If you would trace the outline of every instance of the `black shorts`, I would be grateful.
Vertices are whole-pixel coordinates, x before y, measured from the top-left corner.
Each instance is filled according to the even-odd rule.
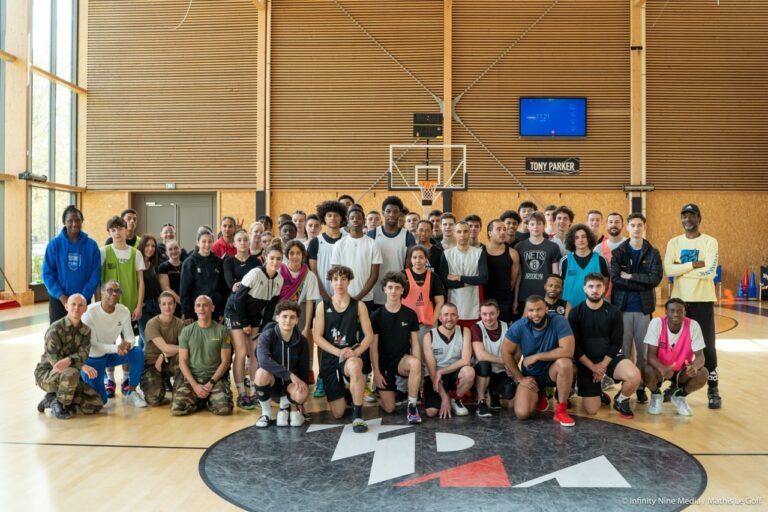
[[[439,409],[441,405],[442,401],[440,394],[434,391],[432,381],[429,375],[424,378],[423,393],[423,399],[424,407],[427,408]],[[459,369],[458,371],[443,375],[441,380],[444,390],[449,393],[456,390],[459,380]]]
[[[239,321],[235,320],[230,317],[225,316],[224,319],[226,327],[231,331],[232,330],[241,330],[249,325],[245,325]]]
[[[488,390],[490,394],[495,395],[507,400],[513,399],[516,391],[517,385],[512,378],[504,371],[491,374]]]
[[[577,372],[578,395],[582,397],[597,397],[601,396],[602,392],[601,382],[593,382],[593,376],[592,371],[578,361],[576,362]],[[623,355],[618,355],[612,359],[607,368],[606,375],[617,382],[622,382],[613,376],[618,363],[625,359]]]
[[[396,366],[391,367],[381,368],[380,370],[386,382],[386,387],[382,389],[377,387],[378,391],[384,391],[397,392],[397,378],[398,376],[406,380],[408,377],[399,373]]]
[[[274,400],[279,400],[281,396],[286,395],[287,397],[288,393],[287,388],[291,381],[284,381],[276,377],[274,382],[270,389],[270,398]]]
[[[538,394],[542,396],[545,392],[545,388],[550,387],[557,387],[556,383],[551,379],[549,375],[549,371],[550,365],[543,374],[539,375],[527,375],[523,372],[523,377],[531,377],[535,379],[538,389]]]
[[[320,369],[320,376],[323,380],[327,401],[330,402],[346,397],[349,379],[344,375],[344,367],[346,361],[324,366]]]

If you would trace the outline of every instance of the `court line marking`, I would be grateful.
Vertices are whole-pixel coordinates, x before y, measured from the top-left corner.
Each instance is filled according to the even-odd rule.
[[[175,446],[142,445],[125,445],[103,444],[66,443],[29,442],[0,441],[0,445],[16,445],[39,446],[56,446],[79,447],[110,448],[129,448],[152,449],[169,449],[192,450],[207,450],[209,447],[197,447]]]
[[[690,453],[690,455],[697,456],[752,456],[763,457],[768,456],[768,453]]]

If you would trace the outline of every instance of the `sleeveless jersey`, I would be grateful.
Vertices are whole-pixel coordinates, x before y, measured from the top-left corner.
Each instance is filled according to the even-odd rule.
[[[508,326],[507,322],[499,321],[500,327],[500,337],[495,341],[491,340],[487,330],[481,320],[476,323],[479,327],[482,334],[484,350],[489,354],[494,356],[501,357],[501,348],[504,338],[504,334],[507,332]],[[493,373],[497,373],[505,371],[505,366],[502,364],[492,363],[492,369]]]
[[[409,290],[408,296],[402,300],[402,304],[416,312],[420,324],[425,325],[434,325],[434,305],[430,297],[432,271],[426,271],[424,283],[420,285],[415,281],[411,269],[406,269],[405,273],[408,280]]]
[[[430,331],[432,337],[431,344],[432,351],[436,361],[436,369],[444,368],[449,366],[461,358],[463,343],[463,329],[459,326],[457,326],[451,339],[450,343],[445,343],[438,331],[437,326]]]
[[[568,253],[567,258],[567,268],[566,275],[563,277],[564,281],[562,299],[570,303],[572,308],[578,305],[586,299],[586,295],[583,290],[585,276],[590,273],[600,273],[599,254],[592,252],[586,268],[582,268],[577,262],[573,253]]]
[[[322,302],[324,310],[324,338],[336,347],[342,349],[354,347],[358,342],[357,338],[359,329],[358,306],[356,299],[350,299],[350,303],[343,312],[338,312],[335,308],[331,299],[327,299]],[[338,356],[323,351],[323,366],[332,366],[337,364],[339,360]]]
[[[122,294],[119,302],[127,307],[132,314],[138,304],[138,278],[136,270],[136,259],[138,252],[134,247],[129,246],[130,250],[130,256],[128,260],[124,261],[119,260],[111,244],[106,246],[106,254],[104,263],[101,274],[101,284],[110,280],[114,280],[121,284]]]

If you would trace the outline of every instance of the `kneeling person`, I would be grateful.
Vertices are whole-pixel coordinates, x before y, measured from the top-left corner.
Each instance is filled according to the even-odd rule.
[[[322,307],[317,307],[313,331],[315,343],[322,351],[320,374],[323,381],[330,410],[335,418],[340,418],[344,415],[346,407],[346,395],[345,380],[349,381],[349,389],[353,405],[353,431],[357,433],[365,433],[368,429],[367,423],[362,419],[362,409],[365,384],[362,355],[368,348],[373,338],[367,307],[363,302],[353,299],[348,292],[349,283],[354,277],[352,270],[344,266],[333,266],[328,271],[326,276],[332,287],[333,297],[323,300]],[[364,334],[363,340],[358,343],[357,338],[360,331]]]
[[[650,403],[647,411],[651,414],[661,414],[663,401],[661,386],[664,380],[672,381],[672,402],[679,414],[691,417],[692,413],[685,396],[705,386],[708,379],[708,373],[705,368],[705,342],[701,328],[696,321],[686,316],[686,305],[680,298],[671,298],[665,305],[666,316],[654,318],[650,321],[644,342],[648,348],[644,373],[644,381],[651,393]]]
[[[408,396],[407,419],[410,424],[422,423],[417,406],[418,394],[422,376],[418,336],[419,322],[416,313],[411,309],[402,305],[401,300],[406,284],[405,276],[400,272],[389,272],[383,278],[380,283],[386,296],[386,304],[371,315],[371,322],[374,335],[370,353],[376,387],[379,392],[380,406],[388,413],[392,413],[396,407],[397,375],[408,380]]]
[[[428,417],[434,417],[439,413],[440,418],[450,418],[452,413],[458,416],[467,416],[469,412],[462,402],[462,398],[473,386],[475,379],[475,372],[471,365],[472,346],[469,330],[458,325],[459,315],[457,306],[447,301],[441,308],[439,316],[441,324],[424,335],[423,343],[425,364],[428,374],[424,380],[424,406]]]
[[[541,296],[531,295],[526,299],[524,317],[514,323],[507,331],[502,348],[502,355],[507,371],[511,373],[517,385],[514,400],[514,410],[517,418],[523,420],[529,418],[535,409],[541,412],[548,410],[549,404],[544,391],[546,387],[557,387],[557,403],[553,420],[564,426],[575,426],[575,421],[567,412],[567,401],[572,387],[573,369],[574,337],[567,320],[563,316],[547,311],[547,304]],[[522,361],[522,370],[518,367]]]
[[[36,384],[47,393],[38,406],[38,411],[42,412],[49,407],[57,419],[69,419],[73,408],[79,405],[83,413],[92,414],[100,411],[104,404],[97,391],[80,379],[81,371],[94,380],[98,372],[86,363],[90,349],[91,329],[80,320],[87,308],[86,299],[78,292],[68,297],[65,307],[67,315],[51,324],[45,334],[45,351],[34,372]]]
[[[507,322],[499,321],[500,311],[498,303],[491,298],[483,302],[480,307],[480,314],[481,320],[470,328],[473,351],[476,361],[474,368],[477,376],[475,382],[478,399],[476,414],[481,417],[490,417],[493,411],[501,410],[500,399],[512,400],[516,390],[515,382],[505,369],[504,362],[501,356],[501,348],[505,334],[508,329]],[[486,401],[486,392],[490,388],[490,408]]]
[[[162,405],[165,401],[166,394],[165,381],[175,375],[178,369],[179,337],[181,332],[185,326],[183,321],[175,316],[176,304],[175,294],[165,290],[159,297],[160,314],[149,320],[144,330],[146,340],[144,366],[141,382],[141,388],[144,393],[146,402],[152,406]]]
[[[231,415],[233,408],[232,394],[227,377],[232,354],[230,334],[225,327],[212,319],[214,304],[210,297],[201,294],[194,302],[194,310],[198,320],[184,328],[179,335],[179,368],[174,383],[174,394],[170,412],[176,416],[186,415],[196,411],[205,403],[214,415]]]
[[[303,426],[304,416],[299,410],[291,411],[291,404],[302,405],[308,397],[307,383],[309,372],[309,346],[306,337],[302,335],[298,325],[301,308],[296,301],[285,301],[277,305],[275,311],[276,322],[266,323],[258,339],[257,354],[260,366],[255,375],[255,384],[263,415],[256,422],[256,427],[263,428],[270,426],[271,412],[271,396],[279,397],[280,407],[276,420],[277,426]]]
[[[594,416],[601,407],[601,383],[605,376],[622,383],[621,389],[614,399],[613,408],[617,410],[622,418],[630,419],[634,417],[630,407],[629,397],[635,392],[641,381],[640,372],[632,361],[619,354],[623,344],[623,318],[619,308],[605,301],[603,297],[606,290],[604,277],[598,273],[590,273],[585,276],[583,290],[587,299],[572,309],[567,317],[575,338],[575,349],[574,358],[577,363],[578,392],[587,413]]]

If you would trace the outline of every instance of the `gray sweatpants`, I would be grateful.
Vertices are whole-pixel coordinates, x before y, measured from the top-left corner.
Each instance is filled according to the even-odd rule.
[[[646,347],[643,342],[647,331],[650,320],[650,315],[639,312],[624,312],[622,316],[624,329],[622,352],[626,358],[631,360],[633,341],[636,352],[636,365],[641,372],[644,372]]]

